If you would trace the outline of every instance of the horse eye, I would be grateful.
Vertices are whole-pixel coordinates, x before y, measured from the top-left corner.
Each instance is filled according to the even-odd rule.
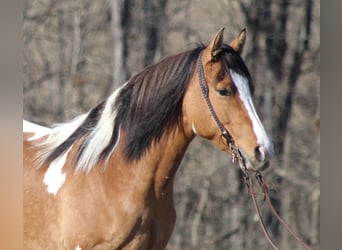
[[[232,93],[231,90],[227,89],[220,89],[222,90],[218,90],[219,94],[222,96],[231,96]]]

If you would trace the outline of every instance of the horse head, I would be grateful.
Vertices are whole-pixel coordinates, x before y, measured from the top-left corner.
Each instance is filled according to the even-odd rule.
[[[203,49],[198,58],[197,67],[191,80],[188,87],[192,91],[187,91],[184,101],[184,118],[191,133],[196,134],[204,138],[209,139],[212,143],[228,153],[232,153],[227,141],[223,140],[222,135],[222,131],[227,131],[244,159],[247,169],[251,170],[262,169],[266,166],[270,158],[274,152],[273,145],[266,132],[258,116],[254,106],[252,98],[254,88],[252,80],[247,67],[241,57],[246,38],[246,31],[243,29],[234,40],[227,44],[223,43],[223,28],[217,32],[217,33],[211,41],[208,46]]]

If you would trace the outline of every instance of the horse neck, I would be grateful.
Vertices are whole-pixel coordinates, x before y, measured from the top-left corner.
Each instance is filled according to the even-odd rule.
[[[172,186],[175,174],[180,164],[186,150],[191,140],[185,136],[183,132],[178,129],[178,131],[174,133],[172,132],[167,134],[160,142],[155,145],[156,151],[153,153],[156,155],[151,155],[153,159],[155,159],[155,176],[154,181],[155,193],[162,195],[164,191],[168,188],[168,184]],[[155,156],[159,157],[154,158]]]
[[[175,174],[182,159],[187,147],[192,139],[186,136],[182,129],[177,126],[176,128],[172,129],[168,132],[165,132],[159,140],[153,143],[145,153],[139,160],[132,162],[128,162],[126,168],[130,170],[128,174],[130,179],[134,181],[134,186],[142,192],[149,193],[149,195],[152,190],[157,200],[162,198],[168,194],[169,198],[173,191],[173,183]],[[114,156],[109,163],[115,165],[117,160]],[[124,134],[122,138],[124,141]]]

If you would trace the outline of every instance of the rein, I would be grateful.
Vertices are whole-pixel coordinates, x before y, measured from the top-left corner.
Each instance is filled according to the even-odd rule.
[[[274,242],[271,237],[267,230],[261,214],[259,206],[256,200],[256,192],[254,191],[252,179],[249,176],[247,168],[243,157],[239,149],[236,145],[232,137],[227,130],[220,121],[210,101],[209,96],[209,92],[208,85],[205,79],[203,65],[201,56],[202,52],[198,55],[198,66],[197,71],[201,90],[210,112],[215,122],[218,126],[221,132],[222,137],[224,137],[232,155],[232,162],[234,163],[238,161],[240,168],[243,173],[243,179],[248,191],[248,193],[252,200],[256,211],[258,216],[260,225],[267,239],[274,249],[279,249]],[[286,229],[305,249],[309,250],[311,249],[294,231],[290,229],[286,222],[282,219],[276,211],[271,202],[269,196],[268,192],[268,188],[262,176],[260,171],[256,171],[255,177],[264,194],[264,198],[269,206],[273,214]]]

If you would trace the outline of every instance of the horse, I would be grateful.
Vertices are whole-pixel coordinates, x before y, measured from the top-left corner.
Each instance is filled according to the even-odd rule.
[[[229,155],[231,151],[230,142],[234,143],[239,150],[248,169],[252,171],[265,168],[274,153],[273,145],[258,116],[252,101],[254,85],[247,67],[241,56],[246,38],[246,29],[241,30],[230,43],[224,43],[223,38],[224,28],[221,28],[207,45],[201,44],[194,48],[184,52],[168,56],[155,64],[148,66],[117,89],[106,99],[93,108],[70,121],[48,128],[23,120],[23,165],[24,170],[23,207],[24,249],[77,249],[161,249],[165,248],[171,236],[175,222],[175,210],[173,196],[173,189],[175,174],[189,144],[196,135],[206,139]],[[229,132],[230,140],[223,140],[223,136],[227,137]]]

